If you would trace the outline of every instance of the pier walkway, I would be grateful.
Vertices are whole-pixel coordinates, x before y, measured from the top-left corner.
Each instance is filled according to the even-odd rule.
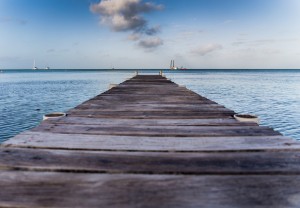
[[[20,134],[2,144],[0,150],[0,207],[110,207],[114,208],[145,207],[270,207],[300,207],[300,144],[294,140],[283,136],[269,127],[263,127],[253,123],[238,122],[233,118],[234,112],[161,76],[151,75],[138,75],[70,110],[67,117],[44,121],[35,128]]]

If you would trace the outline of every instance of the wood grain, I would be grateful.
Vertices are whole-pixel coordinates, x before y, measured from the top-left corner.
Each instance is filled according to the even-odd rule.
[[[16,147],[62,149],[87,150],[126,151],[163,151],[170,152],[174,151],[185,152],[228,151],[266,151],[282,149],[300,149],[300,143],[282,136],[267,136],[225,137],[155,137],[127,136],[95,135],[65,134],[38,132],[25,132],[3,143],[1,146]]]
[[[61,118],[54,120],[47,120],[42,123],[45,124],[62,124],[77,125],[112,126],[128,127],[129,126],[187,126],[196,126],[194,127],[201,126],[259,126],[255,123],[247,122],[239,122],[235,119],[231,118],[227,118],[223,119],[222,118],[214,119],[131,119],[109,118],[102,119],[100,118],[91,118],[87,119],[83,117],[74,117],[69,116]]]
[[[300,176],[277,176],[261,175],[233,176],[229,175],[223,176],[181,176],[159,175],[139,175],[117,174],[84,174],[40,172],[23,172],[0,172],[0,182],[2,190],[6,190],[0,192],[0,206],[5,207],[118,207],[124,208],[135,207],[244,207],[248,208],[259,207],[299,207],[300,199],[299,195],[300,191]]]
[[[237,174],[258,174],[283,175],[300,174],[300,151],[292,151],[260,152],[240,152],[180,153],[128,152],[83,151],[79,152],[75,151],[36,149],[6,148],[8,149],[0,149],[0,165],[1,169],[11,170],[44,171],[94,173],[113,173],[150,174],[170,174],[199,175],[208,174],[212,175]]]

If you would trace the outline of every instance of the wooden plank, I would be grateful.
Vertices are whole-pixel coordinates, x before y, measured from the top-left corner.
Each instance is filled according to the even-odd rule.
[[[180,88],[174,89],[174,86],[171,87],[173,88],[166,89],[168,88],[161,89],[163,88],[151,87],[153,88],[146,87],[148,88],[141,88],[143,89],[136,87],[137,88],[133,88],[130,86],[121,88],[117,86],[117,87],[112,88],[100,95],[103,96],[110,96],[108,95],[114,96],[133,95],[137,96],[138,95],[146,95],[151,96],[149,95],[155,96],[169,93],[168,96],[176,96],[180,95],[196,97],[200,97],[204,99],[206,99],[207,98],[203,97],[196,93],[192,91],[186,90],[188,89]]]
[[[158,97],[160,96],[175,97],[181,96],[186,97],[192,99],[196,98],[194,99],[209,100],[195,93],[191,93],[187,91],[157,91],[156,93],[155,89],[151,90],[127,91],[125,89],[121,91],[122,90],[116,91],[113,87],[113,89],[101,94],[101,97],[115,97],[113,96],[120,97],[128,96],[133,97],[140,96],[144,99],[146,99],[150,97]]]
[[[211,104],[215,104],[217,103],[212,101],[198,100],[188,100],[182,101],[164,100],[165,101],[159,100],[161,101],[155,100],[145,100],[133,99],[135,100],[127,99],[129,100],[123,99],[117,99],[113,102],[112,103],[112,99],[102,98],[93,99],[95,98],[92,99],[84,103],[85,104],[102,105],[106,105],[113,104],[111,105],[118,104],[122,105],[127,104],[131,104],[142,105],[146,104],[146,105],[150,104],[155,105],[169,105],[169,104],[173,105],[177,104],[184,105],[196,105]]]
[[[153,111],[157,112],[160,111],[184,112],[189,113],[189,112],[210,113],[214,113],[221,112],[219,113],[227,112],[234,113],[234,111],[228,109],[223,107],[216,107],[210,106],[204,107],[200,106],[194,107],[185,107],[187,106],[181,107],[165,107],[157,105],[152,107],[142,106],[138,105],[126,106],[116,105],[118,104],[112,105],[94,105],[84,104],[86,105],[81,105],[69,111],[69,112],[78,111],[96,111],[94,112],[103,111],[111,111],[115,112],[130,111],[141,111],[146,112]]]
[[[164,91],[169,90],[169,91],[174,90],[182,92],[183,91],[193,94],[198,94],[193,91],[184,87],[182,87],[176,84],[160,85],[148,83],[146,85],[140,84],[135,84],[131,83],[131,84],[122,83],[111,89],[112,90],[138,90],[142,91],[146,90],[151,91],[156,91],[156,90],[160,92]]]
[[[188,115],[191,114],[224,114],[234,115],[235,113],[234,111],[226,109],[227,108],[199,108],[195,109],[181,108],[158,108],[160,107],[154,108],[133,107],[112,106],[103,108],[104,107],[90,107],[90,109],[87,105],[87,107],[79,107],[75,109],[69,110],[68,113],[85,112],[96,112],[94,113],[103,112],[118,112],[122,113],[124,112],[137,114],[135,113],[140,112],[145,112],[157,114],[158,113],[165,114],[169,112],[174,114],[182,114],[184,113]]]
[[[185,93],[199,96],[198,94],[186,88],[180,87],[177,85],[171,85],[163,87],[154,85],[150,86],[149,84],[143,86],[139,85],[126,85],[122,84],[124,85],[117,85],[116,87],[112,88],[108,91],[107,92],[117,93],[120,92],[125,93],[132,92],[140,94],[141,91],[150,92],[155,92],[156,89],[158,93],[162,92],[171,91],[171,93]]]
[[[6,190],[0,192],[0,206],[5,207],[118,207],[126,208],[129,207],[244,207],[248,208],[259,207],[299,207],[300,199],[299,195],[300,191],[300,176],[296,175],[288,176],[275,176],[271,177],[267,175],[256,176],[252,175],[242,176],[178,176],[158,175],[96,174],[91,174],[24,172],[8,172],[0,172],[0,183],[3,190]]]
[[[112,106],[119,107],[138,107],[142,108],[143,107],[146,109],[152,108],[154,109],[159,108],[157,109],[172,108],[177,108],[196,109],[211,108],[213,109],[218,108],[225,108],[224,106],[217,104],[183,104],[179,103],[175,104],[162,104],[158,106],[159,105],[153,104],[148,104],[128,103],[111,103],[110,105],[105,103],[102,104],[101,102],[96,103],[90,102],[89,103],[88,101],[84,103],[74,108],[74,109],[81,108],[86,108],[90,107],[93,108],[99,107],[104,108]]]
[[[53,124],[49,124],[45,123],[40,125],[31,131],[46,132],[58,133],[71,134],[81,134],[104,135],[109,135],[132,136],[153,136],[168,137],[172,136],[179,137],[213,137],[236,136],[270,136],[281,135],[281,134],[268,127],[252,126],[175,126],[166,126],[162,127],[156,126],[127,126],[126,128],[122,126],[110,126],[88,125],[77,125],[59,124],[61,125]]]
[[[253,152],[192,153],[164,153],[142,152],[106,152],[76,151],[30,149],[0,148],[0,168],[7,170],[47,171],[86,173],[121,173],[144,174],[192,174],[196,175],[211,174],[209,175],[240,174],[267,174],[274,175],[283,174],[287,175],[294,174],[300,174],[300,151]]]
[[[181,152],[200,152],[223,151],[260,151],[275,150],[300,149],[300,143],[292,139],[281,136],[262,136],[228,137],[181,137],[177,138],[171,137],[153,137],[131,136],[90,135],[68,134],[63,134],[39,132],[32,132],[28,131],[18,135],[2,144],[2,146],[7,147],[45,148],[50,149],[69,149],[84,150],[127,151],[161,151],[172,152],[176,151]]]
[[[132,112],[126,111],[91,111],[88,110],[84,111],[73,111],[71,110],[67,112],[69,117],[70,116],[82,117],[95,118],[123,118],[140,119],[142,118],[161,119],[167,118],[172,119],[187,119],[218,118],[228,118],[233,116],[234,112],[203,112],[193,111],[189,112],[171,111],[130,111]]]
[[[196,100],[208,100],[208,99],[196,94],[197,95],[187,95],[184,93],[171,95],[173,94],[171,92],[167,91],[166,90],[165,94],[159,94],[157,95],[154,90],[153,93],[149,94],[142,94],[144,95],[136,94],[102,94],[95,98],[105,98],[109,99],[114,98],[124,99],[122,98],[137,99],[143,100],[146,99],[150,99],[154,98],[160,100],[168,99],[185,100],[195,99]],[[171,94],[169,94],[170,92]]]
[[[169,96],[167,93],[164,97],[164,95],[125,95],[114,96],[106,95],[106,96],[102,94],[101,96],[98,96],[92,99],[93,100],[109,100],[113,101],[128,100],[133,101],[137,100],[142,101],[154,100],[157,102],[164,102],[169,101],[178,102],[189,101],[191,100],[195,102],[204,101],[216,104],[216,103],[202,97],[198,96],[182,96],[184,95]]]
[[[128,126],[258,126],[258,124],[249,122],[239,122],[233,118],[219,119],[175,119],[177,120],[171,119],[129,119],[107,118],[103,119],[99,118],[94,118],[72,117],[69,116],[61,118],[52,120],[50,119],[42,122],[42,123],[57,124],[92,125],[105,126],[103,125],[118,126],[123,126],[124,128]]]

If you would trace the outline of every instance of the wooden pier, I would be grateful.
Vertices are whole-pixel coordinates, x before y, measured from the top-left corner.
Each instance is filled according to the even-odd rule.
[[[233,118],[234,112],[175,83],[161,76],[151,75],[137,75],[102,94],[70,110],[67,117],[44,121],[34,129],[20,134],[2,144],[0,150],[0,207],[139,207],[287,207],[300,207],[300,143],[284,136],[270,128],[259,126],[254,123],[240,123]]]

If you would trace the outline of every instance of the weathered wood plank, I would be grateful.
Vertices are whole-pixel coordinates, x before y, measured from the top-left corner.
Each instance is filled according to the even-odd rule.
[[[176,112],[176,114],[188,114],[186,115],[193,114],[205,114],[203,115],[210,114],[226,114],[233,115],[236,113],[233,111],[229,110],[225,108],[211,108],[203,109],[197,108],[199,109],[195,109],[175,108],[177,109],[170,108],[160,109],[158,108],[154,109],[148,108],[130,107],[116,107],[113,106],[104,108],[96,107],[90,107],[92,108],[84,107],[86,108],[79,107],[75,109],[69,110],[68,113],[84,112],[88,112],[90,115],[90,112],[96,112],[94,113],[103,112],[113,112],[122,113],[124,112],[136,114],[138,112],[144,112],[158,114],[158,113],[165,114],[170,114]]]
[[[300,175],[300,151],[253,152],[239,152],[205,153],[164,153],[142,152],[104,152],[74,151],[34,149],[28,149],[0,148],[0,168],[8,170],[47,171],[69,172],[112,173],[157,174],[192,174],[196,175],[211,174],[218,175],[227,174],[269,174],[273,175],[283,174],[287,175],[294,174]]]
[[[0,182],[2,190],[6,190],[0,192],[0,206],[13,207],[119,207],[123,208],[132,207],[244,207],[248,208],[259,207],[299,207],[300,199],[299,195],[300,191],[300,176],[275,176],[271,177],[267,175],[256,176],[252,175],[246,176],[177,176],[155,175],[137,175],[117,174],[113,175],[105,174],[85,174],[63,173],[18,172],[0,172]]]
[[[109,100],[113,101],[128,100],[133,101],[137,100],[142,101],[150,101],[154,100],[157,102],[164,102],[168,101],[179,102],[190,101],[192,100],[194,102],[205,102],[217,104],[215,102],[211,101],[200,96],[182,96],[184,95],[169,96],[168,94],[164,95],[131,95],[133,94],[127,95],[123,95],[115,96],[105,95],[101,94],[101,96],[98,96],[92,99],[93,100]]]
[[[155,96],[169,93],[168,96],[177,96],[181,95],[188,96],[196,97],[200,97],[204,99],[208,99],[206,98],[201,96],[192,91],[186,90],[188,89],[180,88],[174,89],[174,86],[167,88],[159,88],[155,87],[149,88],[150,87],[144,88],[137,88],[139,87],[134,88],[129,85],[130,86],[117,87],[119,86],[110,89],[102,94],[102,96],[110,96],[108,95],[114,96],[133,95],[137,96],[138,95],[144,95],[151,96],[149,95]]]
[[[239,122],[233,118],[221,119],[129,119],[107,118],[103,119],[99,118],[92,118],[76,117],[72,117],[68,116],[62,118],[44,121],[43,123],[57,124],[82,125],[95,125],[102,126],[106,125],[113,126],[120,126],[124,127],[131,126],[186,126],[258,126],[258,124],[251,122]]]
[[[162,104],[158,106],[159,105],[153,104],[148,104],[128,103],[111,103],[110,105],[105,103],[102,104],[101,102],[95,103],[87,101],[87,102],[84,103],[74,108],[75,109],[79,108],[94,107],[102,107],[104,108],[113,106],[116,107],[138,107],[148,109],[152,108],[153,109],[176,108],[196,109],[204,109],[210,108],[214,109],[217,108],[217,109],[221,108],[225,108],[224,106],[217,104],[183,104],[179,103],[175,104]]]
[[[94,99],[94,98],[84,103],[85,104],[102,105],[107,105],[111,104],[114,105],[118,104],[122,105],[129,104],[142,105],[146,104],[146,105],[150,104],[155,105],[169,105],[169,104],[173,105],[177,104],[184,105],[194,105],[213,104],[217,104],[217,103],[212,101],[196,100],[190,100],[180,101],[167,100],[163,101],[153,100],[145,100],[133,99],[135,100],[130,99],[126,100],[127,99],[117,99],[116,97],[115,101],[112,102],[112,99],[109,99],[101,97],[100,98]]]
[[[185,112],[190,113],[188,112],[215,113],[220,113],[227,112],[234,113],[234,111],[228,109],[223,107],[216,107],[210,106],[204,107],[200,106],[190,107],[183,106],[185,107],[166,107],[160,106],[158,105],[149,107],[145,106],[134,105],[130,106],[114,105],[102,105],[84,104],[86,105],[81,105],[69,111],[69,112],[76,111],[114,111],[114,112],[118,111],[122,112],[123,111],[145,111],[143,112],[153,111],[157,112],[158,111],[164,111],[181,112]]]
[[[71,134],[83,134],[106,135],[135,136],[153,136],[168,137],[172,136],[179,137],[213,137],[236,136],[270,136],[281,135],[281,134],[268,127],[252,126],[175,126],[166,126],[162,127],[156,126],[128,126],[125,128],[121,126],[109,126],[89,125],[85,125],[49,124],[45,123],[40,125],[31,131],[46,132],[58,133]]]
[[[82,117],[93,118],[123,118],[140,119],[144,118],[155,119],[162,119],[166,118],[173,119],[186,119],[219,118],[229,118],[233,116],[234,112],[203,112],[193,111],[189,112],[171,111],[116,111],[88,111],[90,110],[82,111],[73,111],[71,110],[67,112],[69,117],[70,116]]]
[[[16,147],[64,149],[91,150],[122,151],[172,151],[185,152],[236,151],[264,151],[273,150],[300,149],[300,143],[294,140],[281,136],[261,136],[231,137],[181,137],[177,138],[171,137],[153,137],[131,136],[92,135],[67,134],[63,134],[39,132],[32,132],[28,131],[18,135],[2,144],[5,147]]]

